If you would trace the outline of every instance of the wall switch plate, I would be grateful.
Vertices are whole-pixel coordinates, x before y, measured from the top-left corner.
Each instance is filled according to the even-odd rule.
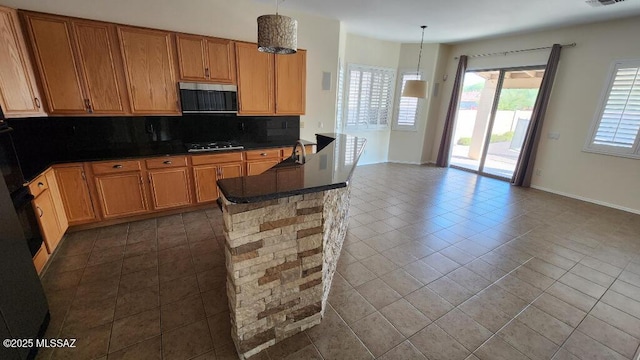
[[[324,123],[321,121],[319,122],[318,123],[318,128],[322,129],[324,127]]]
[[[554,140],[558,140],[560,137],[560,133],[558,132],[549,132],[548,134],[548,138]]]
[[[322,75],[322,90],[326,90],[325,91],[331,90],[331,76],[332,76],[331,72],[323,72]]]
[[[304,128],[305,126],[305,125],[304,121],[300,121],[300,128]]]

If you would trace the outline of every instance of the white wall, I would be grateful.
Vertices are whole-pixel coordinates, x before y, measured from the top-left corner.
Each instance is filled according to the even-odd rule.
[[[532,186],[633,211],[640,212],[640,161],[618,157],[587,153],[582,150],[602,94],[612,61],[616,59],[640,59],[640,49],[637,38],[640,33],[640,17],[626,19],[488,40],[459,44],[452,47],[452,54],[448,59],[447,71],[450,81],[446,82],[445,95],[441,99],[440,108],[435,118],[429,120],[438,124],[436,132],[441,133],[457,65],[452,55],[486,53],[545,46],[555,43],[578,43],[575,48],[562,49],[561,59],[544,125],[535,167],[541,171],[541,176],[534,176]],[[511,55],[469,59],[469,69],[476,69],[545,64],[549,54],[549,50]],[[436,159],[439,142],[439,136],[433,142],[431,159]],[[546,135],[550,132],[560,132],[560,140],[552,140]]]
[[[84,0],[0,0],[1,4],[10,7],[126,24],[255,42],[257,38],[257,27],[256,18],[261,15],[274,12],[274,4],[263,4],[250,0],[190,0],[186,1],[166,0],[112,0],[106,1]],[[298,21],[298,46],[308,50],[307,63],[307,90],[306,115],[301,118],[305,125],[301,132],[301,138],[315,141],[315,133],[327,131],[335,127],[335,113],[336,95],[335,82],[337,73],[340,25],[339,21],[306,14],[287,11],[286,2],[279,12],[295,17]],[[332,90],[323,91],[321,85],[323,71],[332,72]],[[318,125],[319,121],[324,123],[322,130]]]
[[[349,63],[398,69],[400,51],[400,43],[391,42],[378,40],[348,33],[346,41],[345,62]],[[359,161],[359,165],[375,163],[386,162],[388,158],[390,134],[390,129],[380,130],[346,131],[346,133],[366,138],[367,142],[364,152]]]

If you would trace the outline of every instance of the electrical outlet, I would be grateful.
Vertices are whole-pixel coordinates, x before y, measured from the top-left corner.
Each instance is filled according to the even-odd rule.
[[[304,128],[305,126],[305,125],[304,121],[300,121],[300,128]]]
[[[324,123],[321,121],[319,121],[318,124],[318,128],[322,129],[324,127]]]

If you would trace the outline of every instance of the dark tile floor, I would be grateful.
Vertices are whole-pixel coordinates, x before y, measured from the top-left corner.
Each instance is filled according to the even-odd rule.
[[[459,171],[408,165],[382,164],[357,167],[353,183],[350,227],[322,324],[255,356],[262,359],[631,359],[638,352],[640,333],[640,216],[530,189],[515,188],[503,182]],[[41,351],[39,359],[237,359],[229,334],[229,316],[224,287],[225,275],[220,211],[217,208],[70,234],[66,237],[43,278],[53,316],[47,337],[78,337],[78,348]]]

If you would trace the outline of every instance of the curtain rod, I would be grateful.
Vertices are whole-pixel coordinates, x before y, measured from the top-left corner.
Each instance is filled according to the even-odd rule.
[[[508,54],[518,53],[525,52],[543,50],[552,48],[552,46],[547,46],[545,47],[532,48],[526,49],[514,50],[499,52],[480,54],[468,55],[469,58],[484,57],[500,55],[506,56]],[[576,42],[568,44],[561,45],[561,47],[576,47]],[[459,57],[454,57],[455,61],[459,59]]]

